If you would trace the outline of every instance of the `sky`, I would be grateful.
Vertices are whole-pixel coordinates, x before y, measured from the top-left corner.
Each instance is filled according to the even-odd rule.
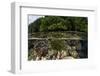
[[[41,17],[44,17],[42,16],[38,16],[34,15],[30,15],[28,16],[29,20],[28,18],[29,23],[28,21],[29,24],[33,22],[37,19]]]

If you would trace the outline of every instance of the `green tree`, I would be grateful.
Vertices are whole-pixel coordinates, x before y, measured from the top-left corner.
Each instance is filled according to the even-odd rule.
[[[45,16],[41,18],[40,18],[33,22],[34,23],[29,24],[28,29],[30,30],[28,31],[29,33],[36,32],[40,32],[55,31],[77,31],[81,32],[79,31],[83,32],[87,32],[87,30],[88,22],[87,17],[70,17],[66,16],[68,17],[60,16]]]
[[[49,43],[50,46],[52,47],[50,48],[56,51],[59,51],[66,50],[66,48],[65,41],[63,40],[59,40],[51,39],[53,40],[49,40],[50,45]]]

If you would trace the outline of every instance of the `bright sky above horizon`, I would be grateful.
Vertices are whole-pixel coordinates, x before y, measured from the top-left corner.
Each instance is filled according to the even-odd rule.
[[[44,16],[39,16],[33,15],[29,15],[28,18],[28,24],[32,23],[33,22],[39,18]]]

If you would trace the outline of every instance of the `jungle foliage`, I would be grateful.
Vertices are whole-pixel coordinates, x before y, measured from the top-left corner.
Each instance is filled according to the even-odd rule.
[[[28,25],[28,33],[38,32],[42,32],[57,31],[76,31],[83,32],[87,32],[88,21],[87,17],[71,17],[65,16],[67,17],[63,16],[43,16],[45,17],[41,17],[36,20],[32,23]]]

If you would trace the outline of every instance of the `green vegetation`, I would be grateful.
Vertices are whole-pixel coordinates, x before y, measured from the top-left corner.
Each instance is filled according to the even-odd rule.
[[[32,23],[28,25],[28,60],[51,60],[60,59],[77,58],[86,58],[88,57],[87,53],[88,55],[87,49],[88,51],[88,46],[87,48],[88,42],[87,38],[88,26],[88,21],[87,17],[71,17],[65,16],[67,17],[61,16],[45,16],[41,17],[36,20]],[[34,38],[36,39],[31,39]]]
[[[87,32],[87,29],[88,21],[86,17],[70,17],[66,16],[68,17],[58,16],[46,16],[42,17],[33,22],[34,23],[29,24],[28,29],[28,33],[39,32],[43,32],[58,31],[76,31],[83,32]]]
[[[56,51],[59,51],[66,50],[66,46],[64,42],[66,41],[62,40],[57,40],[53,39],[48,41],[51,41],[49,43],[51,44],[48,44],[52,47],[50,48]]]

